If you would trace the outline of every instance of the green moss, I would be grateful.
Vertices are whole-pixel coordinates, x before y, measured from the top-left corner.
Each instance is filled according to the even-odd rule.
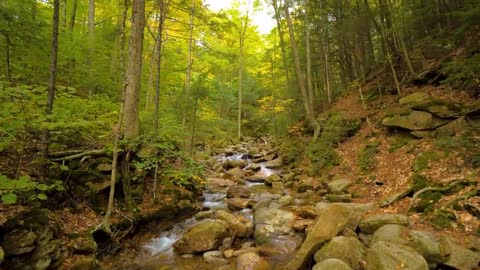
[[[339,165],[339,158],[332,145],[322,142],[318,142],[310,144],[307,150],[307,155],[310,159],[312,163],[311,169],[311,173],[316,175],[322,170],[327,168],[332,167]]]
[[[430,160],[431,161],[433,161],[438,160],[446,156],[445,152],[437,151],[427,151],[429,152],[424,152],[417,155],[414,162],[413,167],[414,172],[420,172],[428,168]]]
[[[422,175],[416,174],[412,177],[413,179],[413,183],[412,187],[415,192],[416,192],[428,186],[430,182],[428,178]]]
[[[435,216],[432,217],[431,222],[434,227],[439,228],[448,228],[452,226],[452,224],[456,221],[456,217],[452,212],[443,209],[436,212]]]
[[[375,166],[375,160],[374,158],[378,151],[378,147],[380,144],[380,142],[376,141],[369,144],[368,144],[363,148],[359,154],[358,160],[358,164],[361,170],[364,172],[371,170],[376,167]]]
[[[442,198],[443,194],[440,192],[426,192],[420,196],[421,200],[420,201],[414,209],[418,212],[431,212],[435,209],[434,207],[436,202],[437,202]]]
[[[285,164],[290,164],[299,161],[299,159],[303,157],[303,152],[305,151],[305,147],[302,141],[300,140],[299,140],[288,139],[284,140],[280,147],[280,151],[282,154],[283,160]]]

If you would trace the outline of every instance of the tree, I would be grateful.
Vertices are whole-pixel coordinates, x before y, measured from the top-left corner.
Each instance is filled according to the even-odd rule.
[[[238,83],[238,106],[237,129],[238,127],[237,133],[237,137],[239,141],[241,139],[242,129],[242,110],[243,80],[244,58],[244,47],[246,31],[248,27],[249,19],[249,11],[250,5],[247,1],[246,11],[246,15],[241,19],[239,30],[239,49],[238,78],[239,82]]]
[[[53,106],[54,102],[57,73],[58,51],[58,45],[59,23],[59,13],[60,5],[59,0],[54,0],[54,9],[52,23],[51,54],[50,71],[50,75],[48,91],[46,102],[46,110],[45,110],[47,117],[52,114]],[[46,161],[48,157],[49,143],[49,132],[48,128],[44,128],[42,132],[42,136],[41,140],[42,146],[41,153],[44,160],[43,163],[42,173],[45,178],[46,174]]]

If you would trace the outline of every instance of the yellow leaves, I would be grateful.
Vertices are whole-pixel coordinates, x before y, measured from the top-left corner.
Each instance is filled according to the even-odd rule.
[[[265,96],[256,101],[260,104],[260,112],[263,113],[273,112],[278,113],[285,112],[288,106],[292,105],[295,101],[294,99],[279,99],[273,96]]]

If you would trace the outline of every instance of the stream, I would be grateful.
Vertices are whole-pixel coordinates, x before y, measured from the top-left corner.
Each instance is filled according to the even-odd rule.
[[[296,197],[291,190],[283,188],[282,180],[282,168],[277,164],[280,160],[270,146],[256,146],[260,149],[251,154],[247,145],[238,145],[223,153],[215,156],[215,166],[208,174],[206,188],[203,193],[202,211],[192,217],[175,224],[170,230],[161,232],[138,249],[142,250],[136,261],[141,262],[139,269],[232,269],[236,264],[236,257],[246,252],[254,251],[262,254],[262,259],[269,263],[268,269],[276,269],[290,259],[295,250],[303,242],[304,234],[301,230],[296,231],[292,228],[295,220],[295,215],[291,205],[301,206],[306,201]],[[225,237],[219,246],[208,252],[195,252],[195,254],[180,254],[174,247],[174,243],[180,240],[188,230],[206,219],[223,220],[230,224],[235,223],[242,227]],[[239,202],[240,206],[229,206],[229,200]],[[278,183],[266,183],[269,177]]]

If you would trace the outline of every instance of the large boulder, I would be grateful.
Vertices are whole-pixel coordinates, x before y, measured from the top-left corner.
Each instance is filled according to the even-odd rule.
[[[409,235],[409,230],[404,226],[396,224],[388,224],[386,225],[381,227],[377,230],[375,232],[373,235],[372,243],[383,241],[393,242],[399,244],[406,245],[410,244],[408,239]]]
[[[400,104],[412,109],[428,112],[432,114],[441,118],[450,118],[459,117],[461,114],[461,108],[454,104],[449,103],[445,100],[435,99],[426,93],[422,92],[416,92],[399,100]]]
[[[269,270],[272,268],[271,267],[267,261],[256,253],[252,252],[248,252],[238,256],[237,261],[236,269],[239,270]]]
[[[227,198],[248,198],[251,196],[252,192],[250,188],[246,186],[240,185],[236,185],[228,188],[227,193]]]
[[[434,266],[439,263],[443,261],[443,258],[440,251],[440,245],[438,240],[433,233],[424,231],[411,230],[409,234],[410,238],[410,246],[415,249],[426,259],[429,264]]]
[[[440,250],[442,257],[447,258],[441,264],[447,265],[456,269],[467,270],[478,269],[480,261],[480,255],[477,253],[459,245],[449,238],[443,237],[440,241]]]
[[[181,254],[189,254],[203,252],[215,249],[219,247],[223,239],[227,236],[227,232],[228,226],[225,222],[218,220],[207,220],[201,221],[201,222],[187,230],[181,239],[174,243],[173,246],[176,251]]]
[[[223,168],[228,170],[229,169],[239,167],[237,168],[242,168],[246,167],[247,163],[245,160],[240,159],[238,160],[232,160],[226,161],[222,164]]]
[[[429,103],[431,100],[431,96],[428,94],[424,92],[416,92],[414,93],[404,97],[399,100],[400,105],[407,106],[411,108],[415,107],[413,106]]]
[[[352,215],[351,210],[345,207],[337,205],[332,205],[322,211],[317,219],[315,224],[307,235],[305,240],[293,259],[283,268],[286,270],[294,270],[305,269],[305,265],[311,257],[325,242],[330,240],[343,230],[349,222]]]
[[[5,252],[5,255],[19,255],[31,252],[35,247],[35,242],[37,239],[37,234],[31,231],[26,230],[22,229],[16,229],[9,232],[4,235],[2,240],[0,244],[3,248]]]
[[[406,215],[398,214],[378,214],[380,215],[376,215],[368,217],[364,219],[360,222],[359,226],[362,232],[369,234],[373,234],[376,230],[385,225],[390,224],[408,225],[408,218]]]
[[[313,270],[352,270],[352,269],[348,264],[341,260],[335,258],[332,258],[325,260],[318,263],[311,269]]]
[[[350,180],[346,179],[337,179],[339,180],[335,180],[329,183],[328,182],[328,186],[329,192],[334,193],[341,193],[346,192],[348,188],[352,183]]]
[[[233,179],[231,178],[237,177],[241,179],[243,179],[245,176],[245,171],[243,169],[236,167],[229,170],[225,173],[225,177],[228,179]]]
[[[245,221],[247,220],[237,218],[236,216],[226,211],[222,210],[218,210],[215,214],[216,218],[221,220],[224,221],[235,234],[240,237],[248,237],[252,234],[253,230],[253,223],[252,225],[250,221]]]
[[[283,164],[283,162],[282,158],[278,158],[267,162],[265,165],[267,168],[274,169],[280,168]]]
[[[338,236],[333,238],[317,252],[315,253],[314,258],[317,263],[319,263],[330,258],[334,258],[339,259],[346,263],[349,267],[355,270],[359,270],[362,269],[361,262],[366,253],[366,248],[357,238],[353,237]]]
[[[365,270],[390,270],[394,269],[411,270],[429,270],[428,265],[424,258],[419,253],[409,246],[402,245],[391,242],[380,241],[373,244],[369,250],[367,251],[366,264]]]
[[[227,201],[227,208],[232,211],[239,211],[249,207],[250,199],[240,198],[229,198]]]
[[[383,119],[382,124],[385,126],[395,128],[401,128],[413,131],[424,130],[431,130],[446,124],[449,120],[445,120],[435,117],[431,113],[422,111],[412,111],[409,115],[401,116],[387,117]]]
[[[279,182],[282,181],[282,178],[278,175],[274,173],[270,175],[265,179],[265,184],[270,185],[271,185],[275,182]]]

